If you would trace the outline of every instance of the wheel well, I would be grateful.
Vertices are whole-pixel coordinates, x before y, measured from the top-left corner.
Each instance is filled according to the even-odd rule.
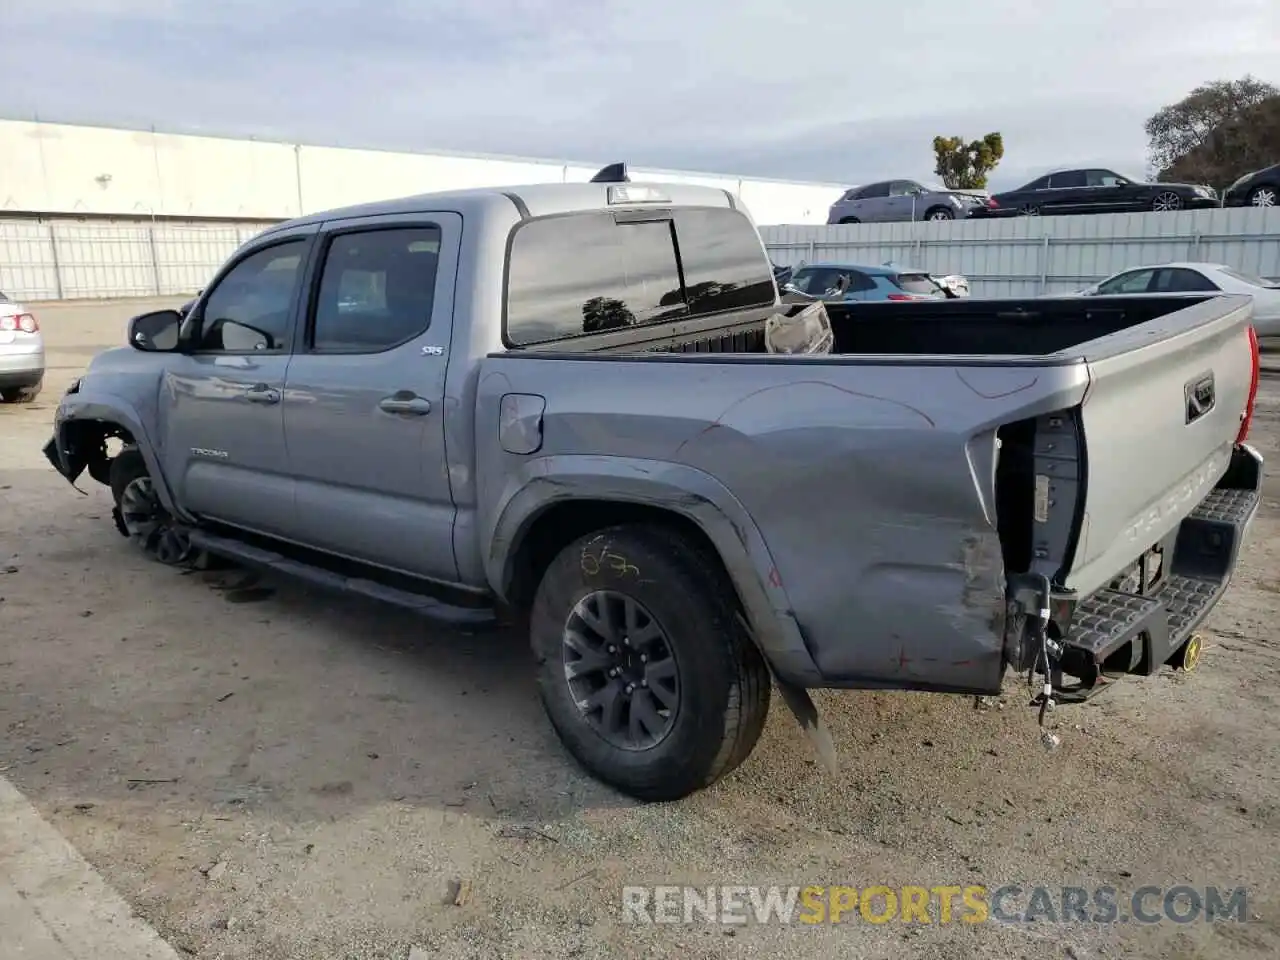
[[[113,422],[100,420],[70,420],[63,425],[62,443],[71,456],[83,458],[87,470],[94,479],[105,485],[109,485],[109,464],[125,446],[133,445],[135,440],[127,429]]]
[[[558,553],[571,542],[591,532],[623,524],[631,524],[663,527],[679,535],[697,547],[732,594],[740,610],[742,604],[718,550],[701,526],[686,516],[664,508],[645,504],[600,500],[574,500],[553,505],[537,516],[516,545],[506,593],[510,608],[525,612],[530,606],[544,571]]]

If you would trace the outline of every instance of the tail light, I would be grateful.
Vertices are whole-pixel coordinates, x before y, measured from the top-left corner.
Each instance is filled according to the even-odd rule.
[[[919,299],[918,297],[908,294],[898,293],[891,293],[887,295],[886,299],[890,301],[913,301]]]
[[[33,334],[39,331],[39,327],[33,315],[25,313],[0,317],[0,332],[10,332],[19,331],[25,333]]]
[[[994,209],[999,207],[998,203],[993,196],[986,199],[986,206],[991,209]]]
[[[1246,407],[1241,416],[1241,424],[1236,440],[1237,445],[1246,441],[1249,432],[1254,411],[1260,375],[1260,349],[1256,329],[1250,325],[1249,332],[1249,340],[1251,352],[1252,367],[1250,387]]]

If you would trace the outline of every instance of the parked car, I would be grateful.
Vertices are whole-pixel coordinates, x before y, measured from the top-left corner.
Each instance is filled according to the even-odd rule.
[[[1253,300],[1253,325],[1260,338],[1280,338],[1280,283],[1248,274],[1223,264],[1195,262],[1175,262],[1130,268],[1084,289],[1079,295],[1090,296],[1190,293],[1230,293],[1250,296]]]
[[[45,372],[45,355],[43,339],[38,322],[30,310],[0,292],[0,400],[6,403],[24,403],[33,401],[40,393]]]
[[[44,455],[69,482],[85,472],[110,488],[117,527],[157,561],[185,567],[207,554],[410,607],[439,622],[476,628],[506,621],[529,631],[539,697],[566,750],[596,777],[644,800],[672,800],[713,783],[752,753],[776,688],[830,765],[834,751],[807,689],[837,687],[998,694],[1007,671],[1044,673],[1049,699],[1085,696],[1109,674],[1195,665],[1197,626],[1224,593],[1258,499],[1262,459],[1246,444],[1259,368],[1247,297],[1216,296],[1188,308],[1161,296],[1085,303],[1078,298],[820,304],[836,340],[815,356],[769,352],[784,312],[759,233],[729,192],[690,185],[605,182],[484,189],[413,197],[309,215],[268,228],[236,251],[185,316],[168,309],[134,317],[126,346],[100,353],[61,399]],[[337,309],[347,283],[375,274],[384,297],[356,314]]]
[[[941,287],[924,271],[905,269],[890,265],[870,266],[829,263],[801,265],[793,272],[788,285],[790,289],[810,297],[827,300],[862,301],[909,301],[940,298],[945,296]]]
[[[1280,204],[1280,162],[1265,168],[1244,175],[1223,192],[1223,206],[1230,207],[1248,206],[1261,207],[1274,207]]]
[[[1157,211],[1171,211],[1219,206],[1220,202],[1213,188],[1205,185],[1141,182],[1102,168],[1089,168],[1057,171],[1038,178],[1014,190],[992,194],[986,204],[974,207],[969,214],[975,217],[1006,215],[1015,212],[1026,215],[1046,215]]]
[[[892,180],[878,182],[848,190],[829,210],[828,224],[846,224],[919,220],[940,221],[965,218],[972,207],[985,203],[987,196],[985,191],[954,190],[939,184],[929,183],[925,184],[912,180]]]

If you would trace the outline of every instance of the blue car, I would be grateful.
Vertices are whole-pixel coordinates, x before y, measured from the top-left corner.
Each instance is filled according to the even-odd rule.
[[[926,272],[887,265],[874,266],[823,263],[802,265],[793,271],[788,284],[789,289],[809,297],[830,301],[900,301],[946,299],[946,293]]]

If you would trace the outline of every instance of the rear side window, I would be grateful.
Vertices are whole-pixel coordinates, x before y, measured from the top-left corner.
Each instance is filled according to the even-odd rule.
[[[313,352],[379,352],[413,339],[428,329],[432,317],[441,231],[435,224],[404,228],[358,231],[335,235],[327,250],[313,319],[312,346]]]
[[[906,273],[896,275],[893,279],[896,286],[905,292],[920,295],[934,295],[940,292],[940,288],[925,274],[915,274]]]
[[[1170,268],[1161,270],[1157,275],[1155,287],[1155,292],[1203,292],[1218,291],[1218,287],[1210,280],[1202,274],[1194,270],[1183,268]]]
[[[875,290],[875,282],[865,274],[854,269],[837,267],[812,267],[797,271],[793,277],[793,285],[802,292],[817,297],[834,295],[837,291],[846,293],[851,292]]]
[[[684,272],[685,298],[691,314],[695,316],[773,304],[776,295],[771,269],[757,234],[748,219],[740,213],[730,209],[709,208],[705,209],[678,209],[675,214],[675,224],[681,263]]]
[[[1077,171],[1066,171],[1051,175],[1049,184],[1051,188],[1069,188],[1082,187],[1086,185],[1085,171],[1075,170]]]

